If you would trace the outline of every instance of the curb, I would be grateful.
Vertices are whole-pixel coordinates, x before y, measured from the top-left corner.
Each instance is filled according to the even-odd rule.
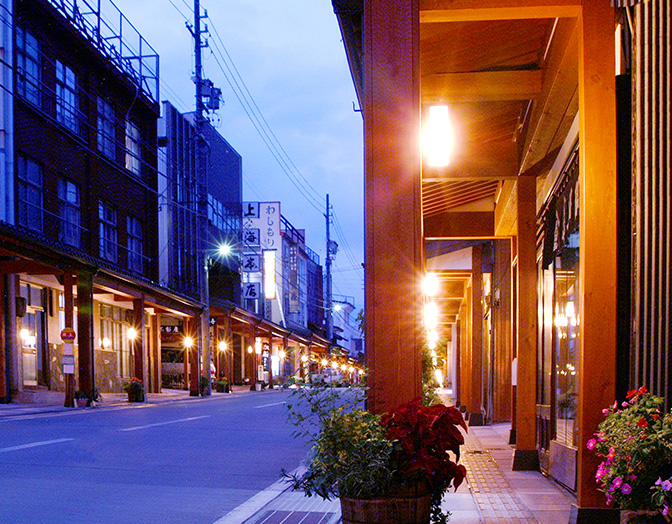
[[[258,493],[242,504],[212,524],[241,524],[261,510],[272,501],[279,497],[285,492],[291,489],[291,488],[284,479],[280,479],[262,491]]]

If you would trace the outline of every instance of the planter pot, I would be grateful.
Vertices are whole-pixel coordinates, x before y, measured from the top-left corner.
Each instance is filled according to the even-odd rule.
[[[128,401],[131,402],[142,402],[146,399],[143,391],[135,393],[133,392],[129,392],[128,395]]]
[[[410,490],[400,490],[392,495],[377,499],[357,499],[341,498],[342,524],[429,524],[431,495],[427,493],[418,495],[417,490]]]
[[[255,387],[256,391],[261,391],[262,389],[262,384],[258,382],[256,384],[255,382]]]
[[[622,510],[620,516],[620,524],[666,524],[670,521],[659,511],[639,510],[635,511],[627,510]]]

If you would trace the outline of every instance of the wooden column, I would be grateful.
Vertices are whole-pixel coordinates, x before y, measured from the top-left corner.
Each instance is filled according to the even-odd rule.
[[[199,384],[200,378],[198,345],[200,344],[200,329],[201,321],[200,317],[196,319],[189,317],[189,329],[188,334],[192,337],[194,344],[189,350],[189,392],[190,396],[199,396]]]
[[[511,313],[511,251],[510,240],[495,240],[495,261],[493,293],[496,295],[493,301],[494,319],[494,393],[493,422],[511,421],[511,366],[513,357],[512,350]]]
[[[183,387],[186,391],[189,389],[190,379],[190,355],[193,348],[188,348],[183,343],[183,354],[184,376],[184,383]],[[183,319],[183,338],[189,336],[193,336],[191,329],[191,323],[189,317]]]
[[[151,319],[151,352],[152,356],[150,360],[152,372],[151,371],[152,383],[152,392],[160,393],[162,385],[161,344],[161,314],[157,312]]]
[[[90,272],[82,271],[77,274],[77,330],[78,352],[78,373],[79,385],[78,389],[88,394],[93,398],[93,390],[95,386],[94,375],[94,338],[93,334],[94,314],[93,287],[93,274]]]
[[[598,492],[594,477],[599,461],[594,453],[587,449],[585,444],[593,435],[603,417],[601,410],[615,401],[616,354],[617,244],[615,74],[613,9],[607,1],[584,3],[580,20],[579,71],[580,209],[580,279],[579,283],[581,339],[580,343],[579,396],[577,414],[579,428],[577,478],[578,500],[578,522],[589,522],[583,515],[595,515],[590,508],[605,508],[604,493]]]
[[[144,354],[145,356],[146,338],[144,320],[144,298],[137,298],[133,300],[133,327],[136,332],[136,337],[132,342],[134,354],[134,376],[144,383],[146,379]],[[145,384],[145,387],[149,388],[149,384]]]
[[[10,390],[7,378],[8,376],[6,363],[8,347],[6,343],[6,331],[5,327],[10,317],[8,310],[8,295],[6,292],[6,282],[7,278],[5,274],[0,273],[0,316],[2,328],[0,328],[0,403],[6,403],[10,402]]]
[[[461,376],[460,381],[460,394],[459,398],[461,405],[467,411],[471,408],[472,402],[472,360],[471,356],[472,348],[471,339],[472,319],[472,311],[471,304],[472,290],[470,285],[466,290],[465,300],[460,310],[460,352],[460,372]]]
[[[484,422],[481,409],[483,402],[482,387],[483,333],[482,276],[482,245],[472,247],[472,286],[471,309],[472,322],[471,329],[471,397],[468,409],[470,415],[469,424],[476,426],[483,425]]]
[[[517,183],[517,226],[518,230],[517,241],[518,251],[517,262],[517,354],[518,360],[516,402],[517,413],[516,440],[516,449],[512,466],[514,470],[539,470],[539,459],[536,447],[536,370],[537,320],[537,279],[536,256],[536,178],[532,176],[520,176]]]
[[[364,127],[365,155],[365,297],[367,317],[367,363],[370,371],[367,407],[377,413],[389,411],[399,404],[421,395],[421,366],[420,331],[422,326],[421,281],[423,267],[421,197],[420,121],[419,64],[419,1],[393,2],[386,0],[366,0],[365,5],[365,63]]]

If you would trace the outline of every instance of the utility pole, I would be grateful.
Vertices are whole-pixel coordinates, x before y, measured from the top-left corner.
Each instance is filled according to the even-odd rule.
[[[194,39],[195,67],[194,81],[195,85],[195,125],[196,129],[195,144],[195,166],[197,175],[198,223],[199,239],[198,243],[199,249],[198,258],[202,273],[200,277],[200,297],[203,306],[200,324],[200,342],[198,346],[198,356],[196,370],[191,371],[198,374],[196,391],[191,385],[190,390],[190,395],[211,395],[211,367],[209,288],[209,262],[207,241],[208,191],[208,181],[206,159],[206,145],[204,136],[205,118],[204,114],[205,106],[203,101],[204,87],[201,50],[208,45],[203,43],[202,38],[200,0],[194,0],[194,26],[191,32]],[[201,374],[207,378],[207,388],[201,388]]]
[[[333,339],[333,319],[332,296],[331,258],[333,249],[330,237],[330,233],[331,211],[329,201],[329,196],[327,193],[326,198],[326,212],[325,216],[326,222],[326,262],[325,260],[326,269],[326,337],[331,346]]]

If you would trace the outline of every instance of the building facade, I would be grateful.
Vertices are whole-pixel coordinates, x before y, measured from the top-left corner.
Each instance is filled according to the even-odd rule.
[[[191,317],[198,314],[198,302],[159,284],[158,245],[158,188],[156,123],[158,116],[158,56],[113,3],[103,2],[82,10],[73,2],[53,2],[37,0],[5,4],[3,31],[5,56],[11,56],[11,78],[5,66],[4,80],[12,83],[3,100],[10,109],[3,124],[11,131],[5,144],[1,233],[3,307],[2,360],[7,369],[0,380],[4,400],[27,400],[76,387],[91,398],[95,391],[119,391],[123,381],[135,376],[144,381],[149,392],[160,389],[159,317],[163,314]],[[74,347],[59,336],[65,327],[75,329]],[[108,24],[103,8],[119,25]],[[144,49],[142,57],[131,49]],[[115,37],[120,45],[108,43]]]
[[[525,0],[501,3],[478,0],[390,2],[378,0],[333,0],[364,117],[365,156],[367,357],[372,391],[368,407],[381,413],[420,393],[420,348],[429,336],[422,317],[428,303],[439,314],[435,327],[454,349],[455,397],[474,423],[512,419],[513,469],[543,469],[577,495],[571,522],[608,521],[605,499],[594,482],[598,458],[584,446],[603,418],[601,410],[637,385],[672,399],[668,356],[670,315],[664,295],[669,288],[668,200],[670,169],[669,43],[670,1],[588,2]],[[429,137],[435,115],[447,115],[452,128],[439,144],[448,162],[434,162],[429,149],[417,147],[417,136]],[[433,296],[422,293],[422,274],[437,273],[440,291]]]

